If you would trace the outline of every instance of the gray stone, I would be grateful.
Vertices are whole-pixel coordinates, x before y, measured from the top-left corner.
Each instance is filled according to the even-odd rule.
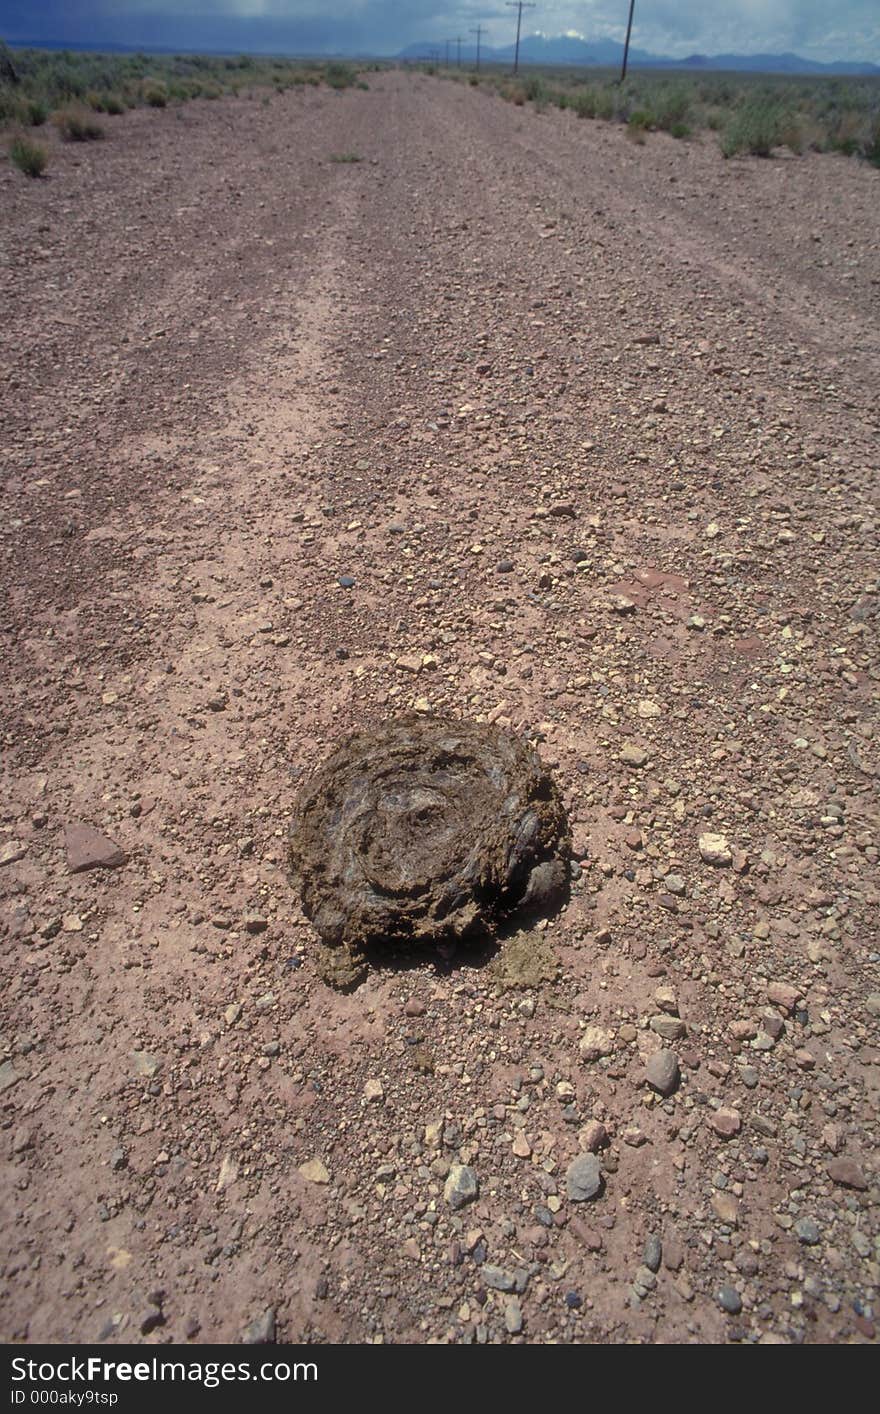
[[[11,840],[4,843],[0,848],[0,867],[20,861],[27,852],[27,845],[23,842],[15,840]]]
[[[736,1315],[740,1313],[742,1309],[742,1300],[738,1291],[732,1286],[724,1285],[717,1294],[718,1303],[725,1312],[732,1315]]]
[[[459,1209],[475,1200],[479,1192],[479,1184],[476,1172],[471,1167],[455,1164],[451,1168],[444,1187],[444,1199],[453,1210]]]
[[[6,1091],[16,1084],[22,1077],[17,1073],[11,1060],[7,1060],[0,1064],[0,1092]]]
[[[649,1058],[646,1068],[646,1078],[649,1085],[663,1096],[669,1096],[677,1089],[680,1079],[680,1072],[678,1062],[674,1053],[667,1049],[661,1049]]]
[[[264,1313],[249,1323],[242,1335],[242,1344],[249,1345],[274,1344],[276,1337],[276,1331],[275,1312],[274,1308],[268,1308]]]
[[[602,1179],[599,1162],[594,1154],[580,1154],[569,1166],[566,1172],[566,1192],[570,1201],[579,1202],[592,1200],[600,1194],[602,1189]]]
[[[815,1245],[820,1241],[820,1231],[816,1222],[809,1218],[801,1218],[795,1224],[795,1232],[799,1240],[802,1244],[810,1246]]]
[[[660,1237],[656,1234],[650,1234],[646,1240],[643,1252],[643,1263],[652,1273],[656,1273],[660,1266],[662,1258],[662,1243]]]
[[[652,1031],[666,1041],[673,1041],[681,1038],[686,1032],[686,1025],[680,1018],[663,1014],[657,1014],[651,1018],[649,1025]]]
[[[96,868],[118,868],[126,862],[126,856],[123,850],[112,840],[88,824],[76,823],[65,826],[64,834],[69,873],[77,873]]]
[[[520,1303],[516,1297],[510,1297],[505,1303],[505,1326],[508,1333],[512,1335],[520,1334],[523,1327],[523,1316]]]
[[[871,1240],[860,1229],[855,1229],[852,1234],[852,1244],[859,1255],[863,1258],[867,1258],[872,1255],[873,1247]]]
[[[751,1048],[756,1051],[763,1052],[772,1050],[776,1044],[776,1040],[767,1032],[761,1030],[751,1042]]]
[[[489,1264],[483,1264],[480,1273],[482,1280],[489,1288],[503,1292],[514,1292],[516,1285],[516,1279],[513,1274],[497,1266]]]
[[[165,1323],[165,1318],[160,1305],[149,1305],[142,1313],[139,1319],[140,1334],[146,1336]]]
[[[637,1270],[633,1284],[633,1289],[636,1295],[640,1300],[647,1296],[650,1292],[656,1289],[657,1284],[657,1280],[653,1272],[648,1267],[643,1265]]]
[[[147,1078],[153,1078],[161,1068],[162,1061],[150,1053],[143,1051],[132,1051],[129,1056],[135,1074]]]

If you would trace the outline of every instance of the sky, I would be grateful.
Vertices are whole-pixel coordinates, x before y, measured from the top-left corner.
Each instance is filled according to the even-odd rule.
[[[41,39],[100,44],[114,42],[147,46],[260,51],[394,53],[413,41],[437,44],[482,25],[485,44],[511,44],[515,34],[516,12],[501,0],[0,0],[0,37],[13,41]],[[633,46],[679,59],[690,54],[793,52],[815,60],[847,59],[880,63],[880,0],[682,0],[636,0]],[[523,14],[523,33],[539,31],[549,36],[571,33],[588,39],[624,39],[628,0],[545,0]]]

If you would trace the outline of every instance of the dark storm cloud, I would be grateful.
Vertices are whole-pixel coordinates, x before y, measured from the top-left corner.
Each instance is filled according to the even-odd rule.
[[[234,49],[368,50],[391,53],[411,42],[443,40],[479,24],[487,28],[489,44],[510,43],[515,22],[512,10],[497,0],[291,0],[0,0],[0,33],[13,40],[32,39]],[[636,0],[634,42],[639,48],[680,57],[688,53],[795,51],[812,58],[880,59],[880,7],[877,0],[764,0],[731,0],[725,4],[706,4],[704,0]],[[594,39],[623,37],[629,0],[545,0],[525,17],[525,27],[551,35],[575,33]]]

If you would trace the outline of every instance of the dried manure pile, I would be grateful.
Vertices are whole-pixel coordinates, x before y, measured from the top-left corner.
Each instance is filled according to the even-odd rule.
[[[408,716],[346,738],[315,773],[298,801],[291,830],[290,859],[305,910],[327,947],[322,968],[326,979],[341,987],[352,987],[364,976],[368,958],[451,941],[481,939],[515,916],[551,911],[566,898],[570,843],[562,799],[533,749],[499,728],[471,722]]]

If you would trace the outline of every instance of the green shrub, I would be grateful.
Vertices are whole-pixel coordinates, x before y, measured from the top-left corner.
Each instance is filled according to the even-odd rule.
[[[674,85],[663,90],[658,94],[655,109],[655,123],[660,129],[672,132],[673,128],[688,130],[687,125],[691,110],[691,99],[687,89],[680,85]]]
[[[0,85],[0,123],[7,124],[24,124],[28,121],[24,106],[13,91],[4,85]]]
[[[42,145],[36,143],[25,136],[21,135],[14,138],[9,149],[9,156],[14,165],[27,176],[33,178],[39,177],[45,169],[48,163],[48,153]]]
[[[766,99],[753,99],[748,101],[735,113],[724,131],[721,142],[722,153],[726,158],[742,152],[761,157],[769,157],[774,147],[781,145],[782,110],[779,105]]]
[[[538,76],[531,76],[525,81],[524,88],[526,99],[537,104],[541,104],[547,101],[548,93],[545,83]]]
[[[327,64],[324,75],[326,83],[334,89],[341,90],[354,85],[357,77],[356,72],[350,65],[337,62]]]
[[[144,102],[149,106],[156,108],[166,108],[168,100],[168,90],[164,83],[153,81],[145,84],[142,93]]]
[[[71,106],[59,110],[53,114],[52,121],[65,141],[80,142],[98,140],[104,137],[104,130],[87,108]]]
[[[28,99],[25,103],[25,107],[28,121],[31,126],[42,126],[46,122],[49,115],[49,111],[47,105],[40,100],[32,99]]]
[[[799,154],[803,151],[805,143],[803,124],[798,114],[788,111],[780,114],[778,126],[778,133],[779,143],[789,148],[794,154]]]
[[[125,104],[120,96],[112,92],[107,91],[99,92],[90,91],[86,96],[86,100],[89,106],[93,111],[107,114],[120,115],[125,112]]]
[[[628,120],[628,128],[634,132],[643,132],[657,126],[655,115],[645,110],[640,109],[634,111],[630,116]]]
[[[595,91],[591,88],[582,88],[575,95],[571,104],[579,119],[595,119],[597,112],[597,104]]]
[[[332,163],[343,164],[353,164],[360,163],[363,159],[359,154],[352,152],[343,152],[330,155],[329,159]]]
[[[873,124],[863,148],[863,156],[874,165],[880,167],[880,113],[874,119]]]

